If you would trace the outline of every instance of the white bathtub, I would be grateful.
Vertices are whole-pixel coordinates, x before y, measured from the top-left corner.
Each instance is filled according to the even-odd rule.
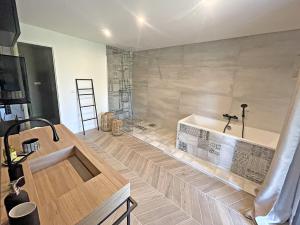
[[[180,123],[195,127],[204,129],[212,131],[216,131],[221,133],[221,135],[227,135],[235,137],[233,138],[242,139],[242,126],[240,121],[238,125],[235,121],[230,123],[231,131],[227,129],[225,134],[223,132],[225,125],[226,127],[227,121],[225,120],[223,121],[206,117],[201,116],[193,114],[193,115],[187,117],[177,122]],[[244,141],[265,147],[271,148],[275,150],[279,139],[280,134],[255,128],[249,127],[245,123],[244,136]]]
[[[177,132],[176,147],[195,156],[208,161],[224,169],[257,183],[262,183],[267,173],[274,155],[274,151],[276,148],[280,135],[277,133],[249,127],[245,126],[244,134],[244,138],[242,138],[242,126],[241,122],[234,122],[230,123],[231,129],[223,133],[224,127],[228,124],[226,120],[222,121],[197,115],[192,115],[178,121]]]

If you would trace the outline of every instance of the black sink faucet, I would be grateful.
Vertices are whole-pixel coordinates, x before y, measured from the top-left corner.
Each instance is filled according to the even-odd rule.
[[[17,163],[13,163],[11,159],[10,149],[8,139],[10,134],[14,128],[24,123],[32,121],[42,122],[45,123],[51,127],[53,135],[53,140],[54,142],[58,142],[59,141],[59,137],[53,124],[49,121],[45,119],[41,118],[31,118],[27,119],[19,121],[8,128],[6,132],[5,131],[4,140],[5,152],[7,161],[9,176],[11,182],[19,178],[17,175],[17,171],[15,171],[19,168],[15,165],[17,165]]]

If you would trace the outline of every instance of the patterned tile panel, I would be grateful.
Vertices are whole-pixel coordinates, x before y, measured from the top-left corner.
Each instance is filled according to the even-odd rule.
[[[231,171],[248,179],[257,183],[262,183],[269,169],[272,160],[274,155],[274,150],[262,147],[239,141],[237,143],[232,166]]]
[[[249,180],[261,184],[264,180],[269,168],[274,155],[274,150],[264,147],[257,146],[234,138],[229,136],[225,136],[216,132],[212,132],[189,126],[185,124],[178,124],[178,129],[176,147],[195,156],[208,161],[222,168],[232,172]]]
[[[188,126],[184,124],[180,124],[179,126],[180,126],[179,130],[183,133],[185,133],[195,137],[199,137],[201,134],[201,130],[198,129],[193,127]]]

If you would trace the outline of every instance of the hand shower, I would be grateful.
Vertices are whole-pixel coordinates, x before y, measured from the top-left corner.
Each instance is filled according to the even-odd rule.
[[[245,115],[245,108],[249,107],[248,106],[247,104],[243,104],[241,105],[242,109],[242,138],[244,138],[244,133],[245,121],[244,123]]]
[[[243,104],[241,105],[242,109],[242,117],[245,117],[245,108],[249,107],[248,106],[247,104]]]

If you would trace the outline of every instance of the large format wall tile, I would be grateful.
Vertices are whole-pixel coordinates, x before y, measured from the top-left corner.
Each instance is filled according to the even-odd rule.
[[[204,93],[194,92],[188,92],[190,93],[183,92],[180,97],[179,106],[180,113],[190,114],[193,113],[199,114],[206,113],[214,114],[220,116],[221,116],[222,113],[231,111],[230,110],[230,109],[232,98],[227,96],[220,95],[216,95]]]
[[[295,31],[285,32],[255,36],[251,37],[243,38],[241,44],[241,50],[239,58],[239,65],[243,66],[262,67],[271,67],[288,66],[292,67],[296,57],[299,53],[300,48],[298,42],[300,34],[299,30]]]
[[[206,67],[194,66],[184,67],[184,72],[182,76],[178,79],[176,83],[176,87],[180,88],[181,91],[201,91],[209,93],[216,94],[230,95],[232,91],[236,71],[236,67]]]
[[[193,65],[205,67],[218,67],[231,66],[235,66],[238,56],[240,50],[239,39],[228,40],[211,42],[197,44],[193,44],[184,46],[184,66]]]
[[[249,106],[246,111],[247,115],[246,120],[246,126],[254,127],[275,132],[278,132],[278,127],[283,127],[285,117],[286,117],[290,102],[291,102],[291,98],[263,98],[263,96],[259,98],[253,98],[249,97],[243,98],[234,98],[232,103],[231,112],[233,113],[237,113],[241,112],[240,104],[247,102]]]
[[[133,68],[133,98],[138,118],[147,120],[152,119],[157,123],[175,128],[177,120],[193,113],[220,119],[223,113],[231,113],[240,116],[241,112],[240,104],[246,102],[249,106],[246,119],[248,126],[264,129],[276,132],[280,132],[283,125],[289,104],[294,91],[300,68],[300,30],[283,32],[245,37],[218,41],[135,52]]]
[[[290,98],[294,90],[295,84],[298,78],[297,73],[294,72],[294,67],[271,67],[257,68],[241,67],[237,72],[235,78],[233,97],[245,97],[250,96],[254,98],[266,98],[264,99],[272,98]]]

